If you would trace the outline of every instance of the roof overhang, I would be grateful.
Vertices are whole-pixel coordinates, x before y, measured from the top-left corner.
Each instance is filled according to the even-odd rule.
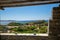
[[[50,4],[55,3],[59,3],[60,1],[60,0],[0,0],[0,9],[4,7],[11,7],[24,6],[28,6],[37,5]]]

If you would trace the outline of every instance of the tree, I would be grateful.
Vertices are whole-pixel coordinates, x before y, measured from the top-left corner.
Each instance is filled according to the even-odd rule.
[[[9,26],[19,26],[23,24],[20,23],[12,22],[7,25]]]
[[[0,31],[3,31],[5,28],[3,25],[0,25]]]
[[[47,26],[44,26],[40,28],[40,33],[47,33]]]

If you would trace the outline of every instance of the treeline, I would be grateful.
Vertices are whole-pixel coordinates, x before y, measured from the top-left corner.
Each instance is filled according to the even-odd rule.
[[[47,33],[48,22],[47,22],[43,20],[42,21],[38,20],[40,21],[33,22],[29,22],[24,24],[15,22],[12,22],[4,26],[2,26],[4,25],[0,25],[0,31],[4,30],[6,27],[5,26],[12,26],[13,27],[15,28],[8,28],[8,30],[13,31],[19,33]],[[13,26],[18,26],[20,27],[15,27]],[[23,25],[27,25],[27,26],[25,26]],[[28,25],[32,25],[30,26],[28,26]],[[39,24],[39,25],[38,26],[38,24]],[[36,25],[36,26],[35,27],[35,25]]]

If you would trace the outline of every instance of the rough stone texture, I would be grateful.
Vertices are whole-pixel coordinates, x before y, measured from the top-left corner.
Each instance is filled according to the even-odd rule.
[[[54,7],[53,10],[53,18],[52,16],[53,20],[50,20],[50,22],[49,27],[50,25],[49,30],[50,28],[49,32],[49,36],[51,40],[59,40],[60,38],[60,31],[59,33],[60,27],[60,7]]]
[[[6,35],[4,36],[0,36],[4,38],[1,38],[1,40],[48,40],[48,37],[45,37],[41,36],[43,37],[37,36],[13,36],[9,35],[11,36]]]
[[[2,35],[2,37],[0,34],[0,40],[60,40],[60,7],[54,7],[53,10],[53,18],[52,16],[53,20],[50,20],[49,27],[49,36],[45,37],[47,36],[43,37],[45,36],[17,36],[15,35],[16,36],[9,35],[11,36],[5,35],[6,36]]]

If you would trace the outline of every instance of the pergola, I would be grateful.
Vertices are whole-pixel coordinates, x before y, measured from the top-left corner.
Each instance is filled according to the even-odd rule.
[[[50,4],[55,3],[59,3],[60,1],[60,0],[0,0],[0,9],[2,9],[3,11],[4,7],[16,7],[21,6],[19,7],[24,6],[28,6],[37,5]]]

